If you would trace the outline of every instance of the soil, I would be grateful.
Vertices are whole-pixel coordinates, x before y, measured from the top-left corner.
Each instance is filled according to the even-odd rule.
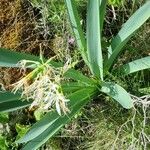
[[[35,11],[28,2],[29,1],[19,0],[0,0],[0,47],[16,51],[30,53],[35,55],[39,55],[40,49],[44,51],[44,55],[49,57],[55,55],[53,54],[57,53],[52,50],[56,48],[50,48],[55,46],[54,41],[56,40],[46,39],[42,36],[40,29],[36,29],[36,28],[38,16],[39,16],[38,11]],[[4,84],[6,87],[11,84],[13,83],[21,77],[20,71],[16,69],[11,69],[1,68],[0,71],[0,83]]]

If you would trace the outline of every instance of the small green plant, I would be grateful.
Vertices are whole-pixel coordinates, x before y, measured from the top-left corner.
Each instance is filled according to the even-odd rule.
[[[7,150],[8,149],[6,139],[6,137],[5,137],[0,134],[0,149],[3,150]]]
[[[117,6],[122,4],[124,1],[125,0],[108,0],[108,3],[111,5]]]
[[[40,14],[38,19],[37,20],[36,28],[41,30],[41,32],[44,36],[46,38],[50,35],[50,31],[53,30],[54,34],[56,32],[61,32],[59,31],[58,31],[60,27],[61,25],[62,27],[63,21],[64,16],[65,8],[63,4],[63,1],[61,0],[60,1],[54,0],[29,0],[29,1],[33,7],[39,10],[39,14]],[[56,23],[58,25],[56,26],[55,26]],[[54,24],[54,25],[53,27],[52,24]]]
[[[111,44],[108,48],[108,55],[104,57],[102,53],[103,48],[101,44],[103,25],[107,0],[88,0],[87,9],[87,16],[86,39],[85,37],[80,23],[80,19],[77,11],[76,2],[73,0],[65,0],[72,27],[77,43],[79,50],[84,61],[91,71],[91,75],[88,77],[82,74],[81,72],[71,68],[73,66],[70,61],[63,65],[62,63],[56,62],[51,59],[47,59],[26,54],[11,51],[1,48],[0,51],[0,66],[5,67],[18,67],[24,69],[29,68],[33,70],[22,79],[15,84],[14,85],[13,93],[11,92],[2,90],[0,93],[0,112],[9,112],[29,106],[34,106],[44,110],[46,107],[47,113],[38,122],[33,125],[26,135],[17,141],[17,143],[26,143],[22,150],[37,149],[50,138],[55,134],[78,113],[80,109],[88,103],[92,98],[97,98],[100,93],[106,94],[121,104],[124,108],[129,109],[134,107],[134,102],[131,97],[131,96],[124,88],[117,84],[116,85],[117,78],[128,75],[135,72],[150,68],[150,56],[145,57],[131,62],[127,64],[120,65],[119,67],[114,67],[115,63],[123,50],[123,48],[138,28],[142,26],[150,17],[150,1],[147,2],[132,15],[119,32],[116,37],[112,40]],[[53,109],[55,104],[56,109]],[[26,98],[29,101],[25,101]]]

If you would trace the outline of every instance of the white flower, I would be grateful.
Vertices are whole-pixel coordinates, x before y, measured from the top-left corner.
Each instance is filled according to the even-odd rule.
[[[18,91],[21,91],[22,95],[22,97],[27,99],[28,100],[32,99],[33,100],[34,100],[30,107],[31,108],[35,106],[37,107],[37,105],[40,109],[44,109],[48,110],[52,108],[55,104],[55,107],[59,115],[60,115],[62,114],[62,112],[65,114],[70,111],[69,110],[67,106],[67,102],[70,101],[64,95],[61,89],[60,83],[62,79],[64,73],[68,70],[69,62],[68,62],[64,65],[64,69],[63,71],[63,67],[55,69],[55,68],[50,65],[46,63],[38,65],[38,67],[31,72],[26,76],[19,81],[12,85],[14,86],[14,87],[12,91],[15,93]],[[23,63],[23,68],[25,65],[25,59]]]

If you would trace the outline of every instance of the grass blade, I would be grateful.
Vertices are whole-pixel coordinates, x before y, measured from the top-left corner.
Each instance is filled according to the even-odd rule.
[[[102,54],[101,45],[100,22],[100,11],[99,7],[100,5],[100,1],[98,0],[92,1],[94,0],[88,0],[87,17],[87,48],[88,58],[90,65],[91,72],[96,76],[101,78],[102,81],[103,79],[103,63]]]
[[[104,65],[105,71],[106,73],[112,66],[114,62],[120,53],[123,49],[122,49],[123,47],[129,40],[138,28],[139,28],[149,19],[150,15],[150,1],[147,1],[144,5],[135,12],[123,26],[121,30],[119,32],[117,36],[113,39],[111,44],[108,50],[110,56],[108,60],[107,59]]]
[[[139,71],[146,69],[149,69],[150,67],[150,56],[148,56],[137,60],[135,60],[131,62],[129,62],[129,63],[122,66],[115,70],[114,73],[116,72],[122,75],[126,75]]]

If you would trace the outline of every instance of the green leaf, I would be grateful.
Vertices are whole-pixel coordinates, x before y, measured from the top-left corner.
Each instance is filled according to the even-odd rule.
[[[45,117],[43,117],[40,121],[36,123],[26,135],[26,136],[19,140],[18,142],[20,143],[30,141],[27,145],[25,146],[23,150],[27,150],[30,146],[30,149],[34,149],[34,150],[38,148],[44,143],[51,137],[56,133],[67,123],[72,119],[75,115],[89,100],[91,98],[97,93],[97,90],[94,88],[87,88],[78,91],[72,94],[68,97],[70,100],[70,107],[71,112],[66,115],[62,116],[59,116],[57,112],[51,112],[47,113]],[[33,140],[31,141],[29,140]]]
[[[60,117],[56,112],[50,113],[52,112],[48,113],[41,119],[41,120],[34,124],[26,135],[16,142],[18,143],[22,143],[30,141],[38,136],[46,130],[49,126],[54,125],[52,124],[56,122],[55,121]]]
[[[123,65],[114,71],[114,73],[118,73],[122,75],[126,75],[139,71],[146,69],[149,69],[150,67],[150,56],[148,56],[137,60],[135,60],[127,64]]]
[[[100,20],[100,1],[98,0],[88,0],[87,17],[87,48],[88,58],[90,65],[91,72],[96,76],[101,78],[102,81],[103,79],[103,60],[102,56],[101,41],[101,32],[100,25],[101,27]]]
[[[40,62],[40,61],[39,57],[36,56],[23,53],[16,52],[11,50],[11,51],[6,49],[0,48],[0,66],[3,67],[21,67],[18,64],[19,61],[24,60],[29,60],[36,61]],[[89,78],[85,76],[81,73],[73,69],[69,69],[65,74],[66,77],[71,78],[75,80],[80,81],[82,80],[84,83],[86,80],[87,84],[92,83],[91,79],[89,79]],[[52,61],[49,63],[55,67],[62,67],[60,66],[64,65],[59,62]],[[45,60],[46,62],[46,59]]]
[[[20,109],[24,108],[30,105],[32,103],[27,101],[16,100],[16,101],[1,103],[0,106],[0,112],[10,112]]]
[[[16,93],[18,94],[14,94],[8,91],[0,91],[0,106],[1,104],[1,103],[14,101],[18,99],[22,99],[20,97],[20,94]]]
[[[3,67],[21,67],[18,64],[19,61],[24,60],[28,60],[37,61],[41,62],[40,61],[39,57],[23,53],[16,52],[1,48],[0,49],[0,66]],[[65,74],[66,77],[69,78],[73,79],[77,81],[80,81],[84,82],[88,84],[92,84],[93,83],[92,80],[85,76],[81,73],[80,72],[73,69],[69,69]],[[59,62],[52,61],[49,63],[55,67],[60,67],[63,65]],[[46,62],[46,59],[45,60]],[[11,95],[10,96],[11,98]]]
[[[68,11],[69,16],[72,28],[74,32],[74,33],[77,43],[78,46],[81,54],[84,60],[87,64],[88,65],[86,50],[86,43],[85,38],[80,22],[80,20],[76,5],[76,2],[73,0],[65,0]]]
[[[5,137],[0,134],[0,149],[3,150],[8,150],[8,146],[6,141],[6,137]]]
[[[62,89],[65,94],[68,93],[72,93],[78,90],[82,89],[86,87],[90,87],[88,86],[84,83],[74,82],[69,82],[67,83],[62,83],[61,85]]]
[[[70,78],[76,81],[78,81],[85,84],[89,85],[93,85],[94,83],[95,82],[91,79],[87,77],[80,72],[76,70],[72,69],[70,69],[63,75],[67,78]]]
[[[123,0],[108,0],[109,5],[118,6],[120,6],[122,3],[122,6],[125,1]]]
[[[24,60],[28,60],[40,62],[40,60],[41,62],[40,57],[24,53],[18,52],[12,51],[14,50],[9,50],[4,48],[0,48],[0,67],[21,67],[18,63],[19,61]],[[62,64],[52,61],[49,63],[56,67],[58,67]],[[34,66],[33,67],[34,69]]]
[[[21,60],[27,59],[28,60],[36,61],[40,61],[39,57],[33,56],[35,55],[31,55],[24,53],[16,52],[13,50],[10,51],[10,50],[4,48],[0,48],[0,66],[3,67],[19,67],[18,62]]]
[[[30,105],[31,103],[32,102],[26,101],[22,101],[20,94],[14,94],[10,92],[6,91],[1,91],[0,94],[0,112],[9,112],[19,109],[21,109]]]
[[[16,131],[18,134],[16,138],[17,139],[18,139],[24,136],[26,133],[30,128],[30,127],[31,126],[27,125],[16,124],[15,127]]]
[[[135,12],[123,26],[121,30],[119,32],[117,36],[113,39],[111,44],[109,48],[108,47],[109,56],[110,56],[108,60],[106,60],[104,65],[105,71],[106,72],[111,68],[114,62],[119,55],[122,51],[124,46],[129,40],[138,28],[139,28],[149,19],[150,15],[150,1],[147,1],[144,5]]]
[[[105,15],[106,11],[107,0],[100,0],[100,26],[101,32],[102,34],[104,20]]]
[[[117,84],[115,84],[111,82],[104,82],[102,85],[101,92],[102,92],[108,95],[121,104],[124,108],[129,109],[133,107],[133,100],[131,98],[129,93],[127,93],[127,91]]]
[[[0,113],[0,123],[8,123],[9,119],[8,113]]]
[[[38,121],[46,114],[44,113],[48,110],[43,111],[45,110],[40,109],[36,109],[34,112],[34,116],[37,122]]]

